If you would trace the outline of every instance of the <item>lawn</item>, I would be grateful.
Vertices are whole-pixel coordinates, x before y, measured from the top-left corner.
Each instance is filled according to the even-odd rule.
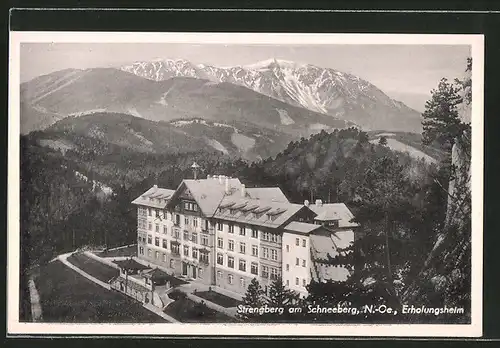
[[[153,323],[166,322],[164,319],[146,309],[138,302],[118,292],[107,290],[85,278],[63,264],[59,261],[55,261],[42,268],[36,282],[40,297],[43,315],[43,321],[48,322],[79,323]]]
[[[113,278],[119,275],[119,270],[102,263],[89,257],[84,254],[80,253],[76,253],[68,257],[67,261],[79,268],[85,272],[100,280],[104,282],[108,282]]]
[[[132,245],[134,246],[130,246],[123,248],[112,250],[104,251],[99,253],[95,253],[100,257],[128,257],[137,256],[137,245]]]
[[[169,296],[176,300],[163,311],[168,315],[184,323],[235,323],[239,320],[219,312],[199,303],[194,302],[183,295],[171,293]]]
[[[240,304],[242,304],[242,302],[227,296],[214,291],[204,291],[200,292],[196,292],[195,295],[202,298],[226,308],[232,307],[236,307]]]

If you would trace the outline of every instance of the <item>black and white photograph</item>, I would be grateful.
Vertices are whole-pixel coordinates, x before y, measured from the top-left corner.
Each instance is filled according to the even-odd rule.
[[[481,335],[482,295],[483,37],[479,35],[313,34],[11,32],[9,104],[8,330],[17,333],[91,334],[309,335],[473,337]]]

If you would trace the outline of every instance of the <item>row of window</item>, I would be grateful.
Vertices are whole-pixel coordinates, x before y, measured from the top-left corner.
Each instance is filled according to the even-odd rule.
[[[300,266],[300,264],[302,264],[302,267],[307,267],[307,263],[305,259],[304,260],[303,258],[301,263],[299,257],[298,259],[297,257],[296,260],[295,266]],[[288,264],[287,263],[285,267],[286,271],[289,271],[290,269],[290,265]]]
[[[198,268],[197,277],[199,278],[203,278],[203,270],[202,268]],[[175,259],[170,259],[169,266],[170,268],[174,269],[175,267]],[[160,256],[160,252],[155,250],[154,255],[155,259],[159,260]],[[139,254],[141,255],[145,255],[145,251],[144,247],[139,247]],[[149,258],[153,257],[153,250],[149,249],[147,249],[147,253]],[[167,261],[167,254],[163,252],[162,256],[162,260],[165,264]]]
[[[307,243],[306,239],[302,239],[302,247],[306,247],[307,245]],[[300,246],[300,239],[298,238],[296,238],[295,243],[296,246]],[[287,244],[286,247],[286,251],[289,252],[290,250],[290,245]]]
[[[295,279],[295,285],[298,286],[300,285],[300,280],[297,276]],[[302,280],[302,286],[305,287],[306,287],[306,280],[304,277]],[[287,284],[285,285],[290,286],[290,282],[287,278],[286,283]]]
[[[190,247],[184,244],[183,248],[183,255],[188,257],[190,256],[195,259],[198,259],[198,248],[192,247],[190,255]],[[170,250],[173,254],[180,255],[180,246],[179,242],[175,241],[170,241]],[[161,239],[161,248],[168,250],[168,240],[165,239]],[[208,254],[200,254],[200,261],[208,263]],[[160,238],[155,236],[154,244],[156,247],[160,247]],[[147,243],[152,245],[152,236],[148,234],[147,239]],[[145,237],[139,235],[139,242],[146,242]]]
[[[262,247],[262,257],[266,259],[270,259],[276,261],[278,260],[278,250],[276,249],[266,247]],[[259,249],[257,245],[251,245],[251,255],[255,257],[259,257]],[[239,242],[239,252],[242,254],[246,254],[246,242]],[[228,242],[228,246],[227,250],[231,251],[235,251],[235,241],[230,239]],[[217,239],[217,247],[220,249],[224,249],[224,242],[223,238],[219,237]]]
[[[272,280],[276,280],[279,279],[280,275],[278,268],[262,265],[261,270],[261,278],[268,278]],[[247,266],[247,262],[243,259],[238,259],[238,270],[246,273]],[[250,274],[258,276],[258,264],[255,262],[251,262],[250,267]],[[234,269],[235,267],[234,261],[234,257],[228,255],[227,260],[227,267]],[[224,254],[217,254],[217,264],[224,265]],[[217,274],[222,274],[222,271],[217,271]]]
[[[227,283],[230,284],[234,284],[234,277],[232,274],[228,274],[227,277]],[[244,289],[246,288],[246,283],[244,278],[240,278],[240,287]],[[222,279],[223,275],[224,274],[220,271],[217,272],[217,277],[220,279]]]

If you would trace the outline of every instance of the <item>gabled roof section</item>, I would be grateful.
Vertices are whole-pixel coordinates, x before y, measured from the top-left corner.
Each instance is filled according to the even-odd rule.
[[[229,196],[224,198],[221,203],[221,207],[230,202],[235,204],[232,207],[244,204],[246,205],[242,208],[238,209],[217,209],[214,215],[214,217],[228,221],[266,227],[275,228],[280,227],[296,214],[303,209],[309,209],[303,205],[299,204],[267,201],[261,201],[257,199],[239,198],[231,197]],[[269,216],[268,212],[278,211],[279,213]]]
[[[296,234],[308,234],[322,227],[321,225],[317,225],[308,223],[293,221],[285,226],[284,227],[285,231],[290,232]]]
[[[159,188],[155,185],[140,196],[135,199],[132,204],[148,206],[150,207],[164,209],[173,195],[175,191],[170,189]]]
[[[198,180],[190,179],[185,179],[179,186],[170,200],[172,202],[182,193],[185,188],[187,188],[200,208],[203,214],[207,217],[212,217],[224,198],[234,198],[238,199],[240,197],[241,183],[238,178],[228,178],[229,193],[225,192],[226,185],[225,184],[225,179],[221,185],[218,180],[212,179],[202,179]]]
[[[252,199],[255,199],[265,201],[277,202],[284,203],[288,203],[289,201],[283,192],[279,187],[266,187],[268,188],[262,187],[262,188],[258,187],[256,188],[246,188],[247,195]]]
[[[350,221],[355,217],[344,203],[328,203],[326,204],[310,204],[308,207],[317,214],[314,220],[321,221],[326,221],[339,220],[339,227],[356,227],[360,225],[356,223]]]

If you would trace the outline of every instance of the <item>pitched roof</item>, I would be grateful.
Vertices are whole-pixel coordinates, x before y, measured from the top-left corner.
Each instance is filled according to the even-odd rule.
[[[308,223],[293,221],[283,227],[285,230],[294,233],[304,234],[308,234],[313,231],[323,226]]]
[[[290,202],[279,187],[257,187],[255,188],[247,188],[246,191],[249,197],[249,198],[261,200],[266,201],[270,201],[286,203]]]
[[[257,199],[241,198],[242,197],[237,195],[235,196],[225,196],[221,202],[221,206],[228,205],[230,202],[235,204],[223,211],[218,208],[213,216],[228,221],[239,222],[253,225],[276,228],[287,222],[290,218],[302,209],[308,209],[304,205],[298,204],[267,201],[261,201]],[[233,207],[241,204],[246,203],[245,207],[248,206],[259,206],[251,211],[244,209],[238,209],[234,211]],[[268,212],[272,213],[277,211],[280,210],[281,212],[269,219]],[[254,216],[254,212],[261,212],[259,217]],[[233,209],[233,215],[231,213]]]
[[[160,188],[155,185],[135,199],[131,204],[151,206],[151,207],[163,209],[174,194],[175,190]]]
[[[339,255],[342,251],[338,249],[346,249],[354,240],[354,233],[351,229],[350,231],[342,231],[330,233],[329,235],[315,234],[310,235],[311,247],[313,259],[318,260],[328,260],[329,256],[333,258]]]
[[[213,179],[187,180],[183,180],[183,183],[190,192],[205,216],[209,217],[213,216],[218,206],[225,197],[240,197],[241,181],[236,178],[228,178],[229,188],[229,193],[225,193],[225,179],[222,184],[217,180]]]
[[[355,227],[359,224],[350,221],[355,217],[344,203],[329,203],[320,205],[316,204],[310,204],[308,207],[317,214],[314,220],[323,221],[339,220],[339,227]]]

